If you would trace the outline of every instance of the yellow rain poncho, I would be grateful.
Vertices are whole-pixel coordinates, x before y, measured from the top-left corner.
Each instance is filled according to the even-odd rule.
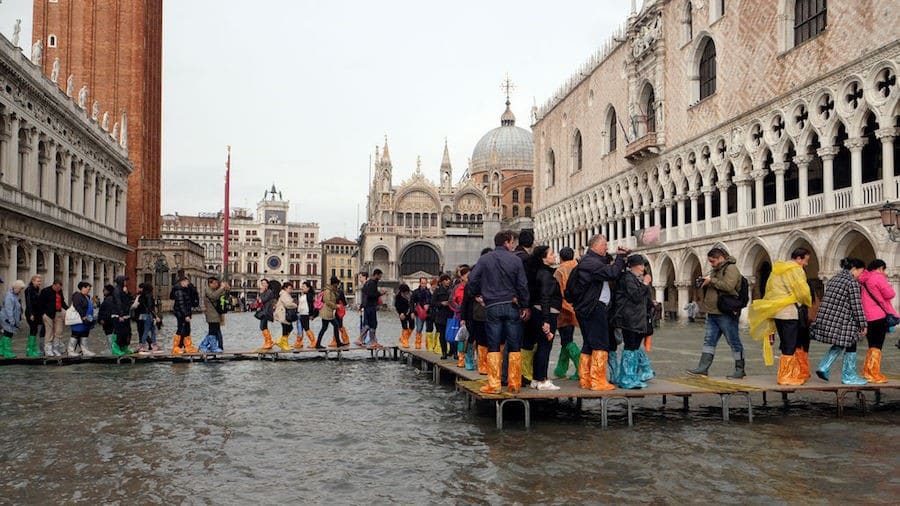
[[[771,348],[769,344],[768,337],[776,332],[774,321],[774,316],[788,305],[797,304],[808,306],[812,305],[811,295],[805,272],[802,266],[793,261],[781,261],[775,263],[770,276],[766,284],[766,293],[764,298],[755,300],[751,303],[748,315],[751,337],[755,340],[763,340],[764,346],[764,357],[768,366],[773,364]]]

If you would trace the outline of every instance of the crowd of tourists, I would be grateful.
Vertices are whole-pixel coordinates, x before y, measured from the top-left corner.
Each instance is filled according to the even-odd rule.
[[[570,378],[586,389],[644,388],[655,375],[648,353],[661,308],[654,300],[649,262],[642,256],[620,246],[612,255],[602,234],[590,238],[588,249],[578,258],[572,248],[563,247],[558,254],[546,245],[535,246],[533,232],[524,229],[518,236],[509,230],[497,233],[494,248],[485,248],[474,265],[459,265],[454,273],[419,279],[416,288],[401,283],[392,303],[401,324],[400,347],[432,350],[443,359],[456,358],[457,365],[488,376],[482,392],[499,393],[504,385],[513,393],[528,385],[539,390],[559,390],[551,378]],[[723,334],[733,355],[734,371],[726,377],[738,380],[746,376],[744,348],[738,329],[740,313],[749,305],[750,336],[762,342],[766,365],[774,365],[773,344],[779,338],[778,384],[801,385],[811,377],[808,355],[811,339],[831,346],[815,370],[818,377],[828,382],[833,364],[842,356],[841,383],[852,385],[887,382],[880,369],[885,335],[899,323],[892,301],[896,295],[886,277],[886,263],[878,258],[866,265],[858,258],[841,259],[839,272],[826,281],[823,297],[817,297],[804,272],[811,255],[805,248],[794,249],[789,260],[776,262],[765,285],[764,296],[749,303],[749,284],[728,252],[718,246],[708,251],[709,273],[695,281],[701,300],[684,307],[692,319],[705,313],[705,332],[698,366],[686,372],[706,377]],[[123,275],[102,289],[103,300],[91,294],[93,286],[83,280],[67,300],[59,280],[46,287],[38,274],[27,284],[14,280],[2,301],[0,358],[15,358],[10,340],[27,324],[26,357],[93,356],[86,339],[94,326],[102,328],[111,354],[159,353],[160,303],[150,284],[140,284],[132,295]],[[348,302],[339,279],[333,276],[319,293],[309,281],[299,284],[262,279],[255,307],[265,350],[323,349],[350,346],[350,336],[345,324]],[[203,295],[183,276],[169,292],[176,324],[171,353],[223,352],[222,321],[231,308],[228,284],[209,276]],[[387,291],[378,287],[383,273],[377,268],[371,274],[359,273],[359,334],[355,345],[378,348],[378,310]],[[191,316],[202,307],[207,325],[206,337],[196,347],[192,339]],[[864,336],[868,343],[862,376],[857,375],[857,345]],[[548,371],[551,350],[558,334],[561,349],[552,377]],[[583,337],[580,348],[573,340],[576,326]],[[133,325],[138,333],[138,349],[132,350]],[[275,322],[280,337],[274,339],[269,328]],[[318,335],[313,332],[312,322],[320,319]],[[72,330],[68,339],[63,339],[66,326]],[[331,341],[323,344],[330,327]]]

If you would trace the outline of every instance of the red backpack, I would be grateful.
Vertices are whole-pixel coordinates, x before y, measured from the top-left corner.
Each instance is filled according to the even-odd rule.
[[[323,308],[324,304],[324,291],[323,289],[316,297],[314,302],[313,307],[316,310],[320,310]]]

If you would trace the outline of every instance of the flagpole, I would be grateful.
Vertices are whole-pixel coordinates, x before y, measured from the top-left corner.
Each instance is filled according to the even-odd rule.
[[[230,220],[230,175],[231,153],[231,145],[227,146],[227,153],[225,179],[224,212],[223,235],[223,283],[228,281],[229,269],[229,264]]]

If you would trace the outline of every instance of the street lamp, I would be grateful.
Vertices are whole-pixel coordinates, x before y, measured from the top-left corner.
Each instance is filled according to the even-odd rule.
[[[884,206],[880,210],[881,222],[887,231],[889,239],[893,242],[900,242],[900,203],[894,203],[886,202]]]

